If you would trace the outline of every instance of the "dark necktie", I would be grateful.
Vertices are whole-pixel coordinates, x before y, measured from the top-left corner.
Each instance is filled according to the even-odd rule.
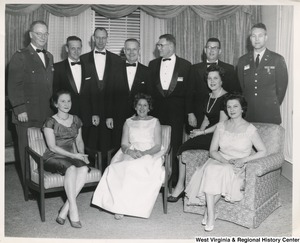
[[[106,52],[95,51],[96,54],[99,54],[106,55]]]
[[[131,63],[133,64],[127,63],[126,62],[126,67],[136,67],[136,63]]]
[[[257,54],[256,61],[255,59],[256,69],[258,67],[259,63],[259,58],[260,54]]]
[[[38,53],[42,52],[42,53],[46,54],[46,50],[42,49],[44,50],[38,49],[36,49],[37,54]]]
[[[170,59],[172,58],[165,58],[164,57],[163,62],[168,61],[172,60]]]
[[[77,65],[75,64],[81,65],[81,62],[79,61],[77,62],[71,62],[71,63],[72,66]]]

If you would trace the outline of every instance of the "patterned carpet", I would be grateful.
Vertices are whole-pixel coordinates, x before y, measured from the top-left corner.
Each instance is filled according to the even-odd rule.
[[[225,221],[217,220],[215,224],[215,229],[209,233],[205,232],[201,224],[202,216],[183,212],[183,204],[181,200],[176,203],[168,203],[168,214],[163,213],[162,197],[161,192],[158,197],[151,216],[149,219],[145,219],[130,217],[126,217],[119,221],[115,220],[113,215],[90,206],[91,197],[93,192],[91,191],[81,193],[78,198],[78,204],[80,212],[80,218],[83,225],[82,229],[75,229],[70,226],[69,222],[62,226],[57,224],[55,220],[58,210],[62,204],[61,194],[52,196],[46,199],[46,222],[41,223],[37,202],[31,201],[25,202],[14,164],[5,164],[5,220],[4,237],[54,238],[77,239],[184,239],[190,242],[195,242],[195,236],[205,237],[210,236],[245,236],[292,236],[292,183],[285,178],[281,176],[280,187],[280,193],[282,202],[282,206],[271,215],[256,229],[248,229]]]

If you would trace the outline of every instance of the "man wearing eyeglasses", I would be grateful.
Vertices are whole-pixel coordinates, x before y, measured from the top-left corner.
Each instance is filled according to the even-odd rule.
[[[182,143],[184,121],[186,116],[185,109],[187,94],[188,81],[191,63],[188,61],[175,55],[176,41],[175,37],[170,34],[165,34],[160,36],[157,45],[160,57],[151,61],[149,64],[150,75],[150,79],[152,86],[152,94],[154,101],[154,106],[153,115],[157,117],[160,120],[161,124],[170,125],[172,129],[171,134],[171,142],[173,154],[172,169],[172,182],[175,187],[178,177],[178,160],[176,154],[178,149]]]
[[[222,88],[228,92],[233,92],[235,91],[240,92],[241,90],[233,65],[223,62],[219,58],[221,54],[221,44],[219,39],[213,37],[208,39],[205,48],[204,47],[205,58],[204,62],[199,63],[192,65],[190,75],[190,87],[189,85],[191,95],[188,100],[188,122],[189,126],[186,126],[187,133],[196,128],[199,128],[203,120],[204,116],[202,110],[198,107],[202,107],[206,96],[208,95],[210,91],[207,85],[206,74],[207,67],[211,65],[216,64],[224,69],[225,73],[224,78],[222,78]]]
[[[138,61],[140,54],[140,44],[138,40],[133,38],[125,40],[124,47],[124,53],[126,57],[126,61],[123,61],[122,69],[118,72],[115,72],[111,81],[107,86],[107,93],[110,95],[107,97],[106,122],[108,128],[112,129],[112,143],[115,148],[119,148],[121,145],[121,140],[124,122],[136,112],[133,108],[134,96],[138,93],[151,94],[151,88],[149,80],[149,72],[147,67]]]
[[[245,119],[250,122],[260,122],[280,124],[281,122],[280,106],[284,99],[288,83],[288,76],[287,67],[284,58],[280,55],[266,48],[267,39],[268,39],[266,26],[262,23],[257,23],[251,29],[250,40],[253,47],[253,50],[243,56],[239,59],[237,68],[239,80],[245,97],[248,103],[248,107]]]
[[[18,144],[22,178],[21,179],[23,186],[25,185],[25,148],[28,144],[27,137],[27,127],[42,127],[43,124],[47,117],[51,116],[52,112],[50,106],[50,99],[52,95],[53,75],[53,55],[44,49],[47,43],[49,33],[48,32],[48,28],[45,22],[39,20],[32,23],[29,30],[29,35],[32,42],[26,47],[19,50],[13,55],[9,64],[8,75],[8,96],[13,109],[12,118],[13,123],[15,124],[18,137]]]
[[[56,93],[60,89],[67,90],[71,93],[72,101],[72,105],[70,113],[76,115],[80,117],[83,123],[82,130],[82,135],[84,142],[86,146],[90,147],[94,146],[95,141],[92,140],[92,126],[98,126],[99,122],[99,103],[97,97],[97,87],[96,83],[91,80],[85,80],[85,68],[83,64],[80,60],[80,57],[82,49],[82,42],[80,38],[76,36],[68,36],[66,44],[65,49],[68,55],[68,58],[60,62],[54,64],[54,72],[53,89],[53,93]]]
[[[106,45],[108,41],[108,34],[106,29],[102,27],[97,27],[94,32],[93,36],[92,36],[94,47],[92,51],[81,56],[81,60],[85,67],[85,81],[90,82],[95,82],[97,85],[97,93],[100,113],[100,122],[98,127],[93,127],[94,132],[90,134],[94,136],[88,139],[94,140],[94,148],[101,149],[103,161],[106,161],[106,156],[107,152],[111,147],[111,131],[106,125],[106,117],[105,110],[107,94],[107,89],[106,89],[108,82],[111,82],[112,74],[116,72],[120,72],[122,63],[121,57],[111,52],[106,49]]]

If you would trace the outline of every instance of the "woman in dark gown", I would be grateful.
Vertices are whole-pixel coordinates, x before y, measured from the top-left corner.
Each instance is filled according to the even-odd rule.
[[[72,227],[77,228],[81,228],[82,226],[79,217],[76,198],[86,181],[87,174],[90,169],[87,165],[89,162],[86,154],[84,154],[84,144],[82,138],[81,131],[82,121],[76,116],[68,113],[71,108],[71,94],[67,91],[59,91],[53,95],[52,101],[54,106],[57,110],[56,114],[48,118],[43,126],[43,130],[48,148],[46,150],[43,156],[44,160],[44,169],[47,171],[64,175],[64,187],[68,198],[60,210],[56,222],[63,225],[67,216],[68,216]]]
[[[211,65],[207,70],[206,74],[208,87],[212,91],[206,99],[204,106],[200,108],[204,114],[204,119],[199,129],[195,129],[191,131],[189,140],[182,144],[177,153],[179,160],[179,176],[178,181],[172,195],[168,197],[168,202],[177,202],[180,198],[184,196],[185,165],[186,164],[182,163],[181,156],[182,152],[189,150],[202,149],[209,150],[212,137],[216,127],[216,124],[221,121],[227,120],[228,118],[224,111],[224,99],[227,93],[222,87],[222,79],[224,76],[224,70],[217,65]]]

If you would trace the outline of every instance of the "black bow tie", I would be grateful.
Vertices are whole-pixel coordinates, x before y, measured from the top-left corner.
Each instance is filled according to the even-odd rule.
[[[126,62],[126,67],[136,67],[136,63],[131,63],[133,64],[127,63]]]
[[[106,55],[106,52],[101,52],[96,50],[95,53],[98,54]]]
[[[75,64],[81,65],[81,62],[79,61],[77,62],[71,62],[71,63],[72,66],[77,65]]]
[[[165,58],[164,57],[163,62],[166,61],[170,61],[172,59],[170,58]]]
[[[36,49],[37,54],[38,53],[43,52],[45,54],[46,54],[46,50],[42,49],[44,50],[38,49]]]
[[[211,62],[213,63],[207,63],[207,67],[211,66],[212,65],[217,65],[219,63],[215,62]]]

